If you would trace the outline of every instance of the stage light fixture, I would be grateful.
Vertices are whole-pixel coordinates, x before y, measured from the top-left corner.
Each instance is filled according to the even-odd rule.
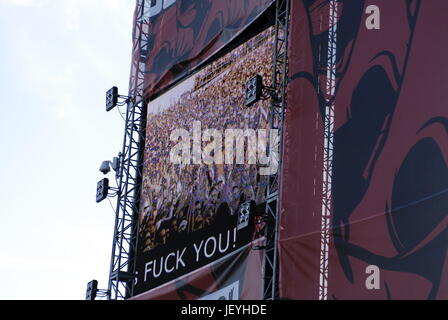
[[[103,179],[97,183],[96,202],[98,203],[106,199],[108,195],[109,185],[109,180],[106,178]]]
[[[118,103],[119,94],[118,93],[118,88],[114,86],[114,87],[107,91],[106,96],[106,111],[109,111],[116,107]]]
[[[253,104],[257,102],[262,98],[263,84],[263,80],[261,76],[262,75],[256,75],[256,76],[249,80],[246,85],[246,100],[245,105],[248,107],[252,106]]]
[[[120,166],[120,161],[121,153],[117,156],[119,157],[114,157],[112,161],[106,160],[102,162],[100,166],[99,171],[105,175],[109,173],[111,171],[111,167],[118,175],[118,173]]]
[[[91,280],[87,285],[86,296],[85,300],[93,301],[96,297],[98,292],[98,281],[96,280]]]
[[[110,161],[103,161],[100,167],[99,171],[105,175],[109,173],[111,169],[110,168]]]

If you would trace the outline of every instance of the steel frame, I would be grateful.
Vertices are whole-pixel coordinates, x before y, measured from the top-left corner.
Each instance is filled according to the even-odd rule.
[[[329,246],[331,226],[332,198],[333,155],[334,151],[334,122],[336,79],[337,71],[336,61],[337,49],[337,35],[338,5],[337,0],[329,0],[329,22],[327,57],[326,67],[327,69],[325,94],[326,98],[326,102],[324,118],[324,143],[322,187],[321,235],[320,261],[319,270],[320,277],[319,282],[319,300],[328,300],[328,294],[329,253]]]
[[[286,102],[286,89],[288,82],[288,42],[290,7],[290,0],[277,0],[275,6],[275,31],[274,60],[272,72],[272,87],[274,92],[270,111],[270,130],[277,130],[279,138],[275,146],[271,146],[272,150],[277,150],[278,159],[274,159],[278,162],[278,170],[268,178],[266,209],[267,221],[265,236],[266,241],[265,245],[264,262],[263,297],[266,300],[276,300],[279,296],[278,277],[279,273],[278,252],[278,231],[279,227],[281,184],[281,171],[282,165],[281,161],[283,148],[283,137]]]
[[[149,50],[148,43],[148,25],[145,21],[147,12],[148,0],[137,0],[136,23],[133,36],[134,40],[134,53],[138,52],[141,57],[137,60],[134,56],[131,72],[129,91],[129,101],[126,112],[125,131],[119,171],[117,174],[118,184],[116,215],[110,269],[109,283],[107,292],[109,300],[115,300],[126,299],[132,296],[135,277],[135,256],[137,245],[138,218],[145,136],[147,105],[143,98],[143,93],[145,62]],[[271,130],[277,130],[280,138],[278,142],[278,169],[276,173],[270,176],[267,188],[267,196],[266,211],[268,218],[264,259],[264,276],[263,297],[267,300],[273,300],[278,298],[278,236],[280,204],[281,155],[283,148],[283,137],[286,102],[286,89],[288,81],[287,66],[287,54],[290,7],[290,0],[276,0],[275,27],[275,39],[274,60],[272,76],[272,87],[275,92],[271,106],[270,115],[270,126]]]
[[[145,1],[151,4],[146,0],[137,0],[136,23],[133,32],[133,59],[129,87],[129,96],[126,113],[123,146],[120,158],[120,169],[116,176],[118,187],[116,212],[109,278],[107,296],[108,300],[117,300],[126,299],[132,296],[135,277],[135,256],[137,247],[139,202],[140,199],[146,124],[147,104],[143,97],[144,75],[146,56],[148,52],[148,24],[144,22],[146,13],[145,6]],[[137,60],[135,54],[139,54],[139,58]]]

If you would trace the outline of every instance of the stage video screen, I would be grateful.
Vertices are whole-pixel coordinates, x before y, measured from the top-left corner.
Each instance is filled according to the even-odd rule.
[[[148,110],[142,191],[140,205],[137,263],[137,278],[135,294],[142,293],[219,259],[263,236],[262,216],[265,211],[266,189],[269,176],[277,170],[275,143],[279,133],[269,129],[269,112],[271,100],[264,94],[260,101],[247,108],[246,104],[247,82],[257,75],[261,76],[265,87],[270,87],[273,62],[274,30],[269,28],[208,65],[167,92],[149,103]]]

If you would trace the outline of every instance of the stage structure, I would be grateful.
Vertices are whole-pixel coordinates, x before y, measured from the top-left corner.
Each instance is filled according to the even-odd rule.
[[[135,266],[135,255],[137,243],[137,216],[139,208],[139,200],[141,189],[142,167],[146,120],[146,102],[143,97],[145,61],[147,57],[149,44],[148,31],[145,27],[145,5],[148,6],[148,1],[138,0],[135,12],[135,24],[133,32],[133,59],[129,87],[129,99],[126,111],[123,147],[120,157],[120,165],[117,180],[118,187],[116,212],[108,289],[108,300],[126,299],[132,296],[132,290],[134,282]]]
[[[154,20],[154,3],[142,0],[138,0],[135,15],[133,59],[130,82],[123,150],[120,156],[121,165],[117,174],[118,196],[108,292],[108,299],[127,299],[135,295],[134,287],[138,282],[138,272],[136,264],[138,241],[139,212],[143,209],[141,200],[145,136],[148,101],[168,90],[182,75],[164,77],[152,76],[157,68],[163,67],[163,63],[152,65],[157,48],[157,40],[151,39],[151,29],[158,25],[158,19]],[[238,13],[244,17],[240,27],[241,32],[260,16],[269,6],[275,15],[275,22],[271,20],[274,16],[267,19],[274,24],[273,31],[275,42],[271,54],[274,58],[272,79],[274,85],[268,87],[273,99],[271,110],[272,114],[267,115],[270,128],[281,131],[285,102],[287,47],[287,26],[289,1],[267,1],[251,1],[248,7]],[[271,298],[278,293],[276,282],[278,275],[277,269],[276,234],[267,233],[266,243],[255,241],[249,248],[256,249],[258,258],[246,261],[257,261],[258,268],[266,267],[265,280],[260,276],[260,283],[266,293],[258,298]],[[276,230],[277,224],[280,173],[268,179],[266,186],[266,200],[263,211],[267,209],[267,226],[266,231]],[[222,38],[221,42],[216,42],[213,48],[207,52],[203,59],[210,57],[213,52],[217,52],[227,44],[230,38]],[[218,10],[231,4],[224,1],[216,1]],[[185,68],[189,73],[196,65],[201,65],[200,60],[189,62],[191,69]],[[175,5],[160,14],[170,14]],[[265,26],[258,31],[252,27],[251,34],[258,34]],[[276,139],[277,147],[281,149],[281,140]],[[214,14],[215,7],[213,3],[209,13]],[[260,257],[267,248],[264,260]],[[202,23],[213,23],[206,18]],[[235,33],[233,38],[238,39],[239,33]],[[161,38],[167,30],[161,30]],[[205,44],[211,39],[203,39]],[[231,24],[232,20],[222,21]],[[269,77],[263,80],[268,83]],[[240,3],[231,5],[238,7]],[[274,160],[279,162],[280,158]]]
[[[448,233],[446,209],[448,205],[448,113],[444,103],[447,46],[443,40],[448,28],[444,14],[448,9],[446,0],[421,1],[325,0],[191,0],[161,1],[137,0],[134,22],[134,43],[124,142],[118,174],[118,197],[108,293],[108,299],[253,299],[329,300],[334,299],[448,299]],[[264,162],[217,163],[227,142],[223,137],[230,128],[242,133],[243,157],[254,152],[245,142],[260,137],[259,131],[278,134],[257,140],[269,153]],[[278,169],[268,174],[259,174],[267,163],[275,163]],[[98,188],[98,201],[105,197],[106,180]]]

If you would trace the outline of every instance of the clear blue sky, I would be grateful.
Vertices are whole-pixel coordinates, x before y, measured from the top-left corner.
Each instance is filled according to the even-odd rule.
[[[121,150],[124,124],[117,111],[105,112],[105,92],[115,84],[123,95],[127,93],[131,57],[132,23],[135,0],[0,0],[0,105],[2,112],[0,119],[0,227],[0,273],[2,277],[0,299],[84,299],[87,281],[98,279],[100,288],[106,288],[111,252],[114,214],[108,202],[95,204],[96,183],[103,177],[98,169],[102,160],[111,159]]]

